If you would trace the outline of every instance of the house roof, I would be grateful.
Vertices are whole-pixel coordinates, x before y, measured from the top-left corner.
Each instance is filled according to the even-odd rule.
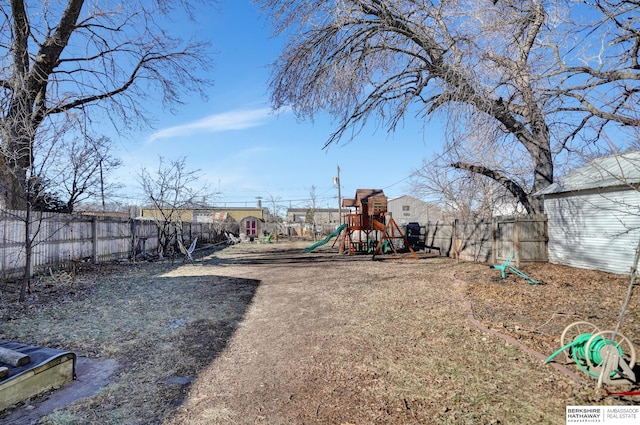
[[[217,207],[211,207],[209,208],[192,208],[178,209],[176,210],[183,221],[193,221],[195,216],[209,216],[215,220],[223,220],[230,217],[239,222],[248,217],[255,217],[264,222],[264,209],[256,207],[233,207],[229,208]],[[161,218],[161,215],[158,209],[150,208],[147,209],[143,208],[140,213],[140,218],[145,218],[154,219]]]
[[[310,208],[288,208],[286,213],[307,213],[305,212],[311,210],[311,208]],[[333,212],[338,213],[340,209],[334,208],[317,208],[316,207],[315,212]]]
[[[594,189],[606,188],[640,183],[640,150],[628,153],[599,158],[594,160],[590,163],[571,172],[564,178],[559,181],[536,193],[537,196]]]

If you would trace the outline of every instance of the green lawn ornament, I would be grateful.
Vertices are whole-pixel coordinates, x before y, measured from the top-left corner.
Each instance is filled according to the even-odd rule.
[[[506,260],[503,264],[499,265],[493,265],[489,267],[496,269],[501,270],[501,277],[503,280],[506,276],[507,272],[511,272],[527,280],[529,284],[540,284],[542,283],[533,279],[521,271],[517,269],[513,264],[512,266],[512,262],[515,258],[515,256],[511,251],[507,256]]]

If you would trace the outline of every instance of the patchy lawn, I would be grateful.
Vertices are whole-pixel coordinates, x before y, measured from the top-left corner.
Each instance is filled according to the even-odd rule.
[[[469,319],[465,300],[470,302],[475,316],[482,324],[548,356],[560,347],[561,331],[572,322],[585,319],[604,330],[614,328],[628,285],[628,277],[545,264],[523,267],[524,272],[546,284],[533,286],[512,275],[503,281],[496,269],[425,254],[417,261],[371,260],[369,256],[340,256],[328,245],[307,255],[302,250],[310,243],[276,243],[272,244],[242,244],[222,249],[196,251],[196,264],[146,263],[85,266],[74,281],[61,274],[35,283],[28,302],[16,304],[17,286],[0,282],[0,338],[72,351],[92,359],[116,359],[121,366],[106,387],[93,395],[63,407],[39,420],[43,424],[254,424],[316,423],[321,424],[488,423],[565,423],[564,406],[574,404],[636,404],[639,397],[607,397],[595,389],[595,382],[584,374],[584,381],[572,379],[508,342],[475,326]],[[640,305],[634,293],[621,330],[636,346],[640,345]],[[14,414],[36,404],[48,395],[12,409]]]

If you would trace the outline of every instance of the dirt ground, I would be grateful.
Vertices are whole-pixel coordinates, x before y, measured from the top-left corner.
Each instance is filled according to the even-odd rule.
[[[553,363],[567,366],[558,368],[540,361],[560,348],[560,336],[567,325],[577,321],[589,321],[603,331],[615,327],[629,284],[628,277],[545,264],[522,267],[523,271],[544,284],[532,285],[513,274],[502,280],[498,271],[483,264],[466,263],[421,252],[418,261],[379,256],[376,262],[369,256],[340,256],[329,244],[307,255],[302,249],[311,243],[246,244],[196,252],[196,264],[145,263],[89,268],[78,275],[75,282],[41,282],[34,286],[30,301],[21,305],[12,300],[16,290],[6,283],[2,288],[0,338],[67,349],[92,360],[115,359],[122,365],[104,389],[39,418],[41,424],[371,424],[458,424],[565,423],[565,405],[637,405],[640,397],[609,395],[561,356]],[[622,322],[621,332],[637,347],[640,343],[640,295],[634,293]],[[43,395],[0,415],[1,423],[33,409],[51,395]],[[630,383],[609,390],[637,390]]]

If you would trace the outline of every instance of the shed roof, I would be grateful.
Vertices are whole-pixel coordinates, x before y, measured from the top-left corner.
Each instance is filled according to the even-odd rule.
[[[343,198],[342,201],[342,207],[357,207],[358,205],[357,200],[354,198]]]
[[[594,160],[588,164],[569,173],[566,177],[542,190],[536,193],[537,196],[594,189],[606,188],[640,183],[640,151],[635,151],[622,154],[599,158]]]
[[[402,195],[397,197],[389,199],[389,202],[398,202],[402,200],[407,200],[407,201],[423,203],[423,204],[427,204],[429,203],[425,201],[414,197],[409,195]]]

